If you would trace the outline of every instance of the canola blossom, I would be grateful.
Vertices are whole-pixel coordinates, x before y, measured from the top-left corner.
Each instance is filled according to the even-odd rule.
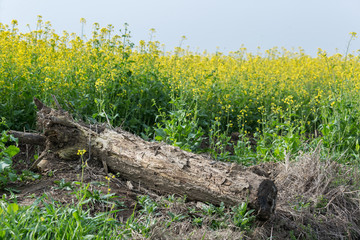
[[[329,55],[320,48],[316,57],[308,56],[301,48],[297,51],[275,48],[257,54],[249,53],[245,47],[229,54],[215,53],[197,53],[180,47],[171,52],[164,52],[158,41],[141,42],[136,45],[132,44],[127,26],[116,36],[111,25],[101,28],[98,24],[94,24],[91,38],[65,32],[57,34],[48,21],[44,23],[40,17],[36,30],[25,33],[18,32],[16,20],[9,26],[0,23],[0,114],[7,119],[9,127],[19,129],[35,127],[35,108],[32,100],[35,96],[51,106],[52,102],[51,94],[55,95],[62,106],[77,116],[86,118],[90,121],[100,120],[110,120],[112,124],[139,133],[155,125],[160,112],[170,113],[180,107],[173,102],[181,100],[183,108],[196,108],[196,117],[199,125],[205,132],[210,131],[214,121],[220,123],[220,129],[229,133],[238,132],[254,135],[273,129],[277,135],[287,134],[296,127],[296,133],[306,137],[315,133],[327,137],[323,141],[330,146],[330,142],[347,143],[343,147],[359,148],[360,133],[359,124],[360,55],[355,53]],[[349,37],[354,41],[357,34],[352,32]],[[194,111],[190,111],[186,117],[194,117]]]

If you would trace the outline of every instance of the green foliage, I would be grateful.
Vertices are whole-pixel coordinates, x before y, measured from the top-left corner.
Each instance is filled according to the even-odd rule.
[[[26,170],[22,170],[21,174],[18,174],[18,179],[16,180],[23,181],[34,181],[40,179],[41,179],[41,175],[35,173],[31,171],[24,169]]]
[[[235,206],[232,208],[233,214],[232,220],[235,225],[236,226],[243,230],[249,231],[255,219],[255,217],[253,214],[254,210],[248,210],[248,208],[247,203],[243,202],[243,203],[237,206]]]
[[[214,204],[204,205],[202,210],[205,215],[214,216],[212,215],[217,215],[221,217],[224,216],[225,212],[224,214],[225,207],[223,201],[218,207],[213,205]]]
[[[143,208],[139,211],[143,213],[149,214],[149,215],[154,213],[158,207],[157,203],[152,200],[149,196],[145,195],[144,196],[140,196],[138,197],[138,201],[139,205]]]
[[[232,206],[231,211],[227,210],[222,202],[219,206],[215,206],[211,204],[204,204],[200,212],[197,212],[193,209],[189,209],[189,215],[197,213],[192,219],[192,224],[195,226],[202,226],[204,222],[209,222],[209,227],[214,230],[219,229],[224,229],[230,226],[238,227],[242,231],[250,231],[253,224],[255,220],[255,215],[253,214],[254,210],[249,210],[245,202],[241,204],[233,207]],[[199,213],[200,213],[204,216],[199,217]]]
[[[170,211],[168,212],[167,213],[170,218],[170,220],[166,223],[166,227],[168,227],[174,222],[178,222],[182,221],[187,218],[187,216],[182,214],[176,214]]]
[[[230,153],[227,149],[227,147],[231,145],[230,142],[231,137],[229,136],[228,135],[228,127],[225,132],[221,132],[221,125],[220,121],[216,119],[212,122],[212,126],[209,132],[210,149],[209,150],[214,159],[225,161],[229,159]]]
[[[253,210],[248,210],[245,203],[230,209],[226,208],[222,202],[219,207],[211,204],[204,204],[201,210],[189,209],[188,213],[184,212],[179,213],[177,207],[173,208],[171,204],[185,204],[185,198],[176,197],[171,195],[156,202],[148,196],[138,196],[137,203],[139,207],[135,206],[132,215],[124,221],[119,220],[117,213],[124,210],[124,204],[121,202],[114,201],[116,196],[112,194],[104,194],[99,191],[88,191],[84,198],[84,191],[89,189],[87,184],[79,182],[84,185],[76,190],[77,201],[70,204],[64,204],[50,199],[46,194],[35,200],[33,204],[29,206],[24,206],[18,205],[15,196],[7,200],[5,196],[0,200],[0,239],[113,239],[132,238],[141,235],[146,238],[150,238],[152,229],[160,219],[165,229],[176,223],[191,220],[194,225],[202,228],[206,226],[212,229],[224,229],[230,226],[238,227],[242,231],[250,231],[254,217]],[[93,212],[94,203],[110,206],[109,208],[104,208],[105,212]],[[70,188],[71,184],[62,180],[56,183],[63,189]],[[15,201],[13,204],[10,199]]]
[[[348,98],[351,96],[340,96],[341,101],[335,99],[331,101],[326,105],[322,106],[321,111],[322,124],[319,126],[319,130],[321,131],[323,143],[326,148],[331,150],[337,153],[343,153],[348,151],[350,156],[354,157],[355,162],[353,162],[354,166],[360,162],[359,154],[360,152],[360,131],[359,124],[360,113],[357,107],[358,103],[354,100],[356,99]],[[339,160],[345,164],[348,160],[345,158]]]
[[[150,140],[154,138],[180,147],[188,151],[205,151],[199,148],[203,138],[210,140],[208,151],[216,160],[237,162],[248,166],[260,161],[282,161],[286,154],[296,155],[298,151],[311,147],[313,137],[322,138],[325,150],[335,151],[339,155],[346,151],[348,155],[338,160],[356,165],[360,162],[359,93],[359,57],[351,54],[330,56],[320,49],[317,57],[308,56],[301,50],[294,52],[274,48],[258,54],[248,53],[245,48],[228,54],[198,54],[178,47],[172,52],[163,52],[158,41],[140,42],[136,47],[131,41],[131,36],[127,23],[116,35],[112,24],[102,28],[95,22],[92,34],[87,38],[64,32],[60,37],[52,28],[50,22],[45,22],[39,15],[36,30],[24,34],[19,32],[16,21],[10,26],[0,23],[0,113],[7,118],[10,130],[35,129],[35,115],[34,95],[52,107],[52,94],[56,95],[61,105],[79,119],[95,122],[106,122],[113,126],[120,126]],[[228,142],[233,132],[242,134],[240,142]],[[249,148],[249,136],[256,145]],[[352,34],[348,45],[355,38]]]
[[[159,141],[163,141],[169,144],[180,147],[181,149],[189,151],[196,151],[200,146],[202,139],[204,133],[198,122],[198,117],[197,102],[194,103],[195,106],[187,106],[186,102],[182,99],[175,99],[170,102],[173,106],[174,109],[168,113],[162,112],[161,108],[159,109],[160,113],[157,117],[159,120],[156,125],[154,129],[155,135],[155,140]]]
[[[16,203],[10,203],[0,199],[0,238],[3,239],[109,239],[123,236],[118,229],[119,221],[112,217],[114,213],[110,211],[106,213],[96,214],[92,216],[89,211],[85,211],[74,205],[63,205],[54,201],[48,201],[46,195],[38,199],[31,206],[21,206]]]
[[[9,181],[13,181],[17,180],[18,176],[12,168],[12,157],[16,155],[20,150],[17,146],[17,139],[15,139],[12,135],[8,135],[6,131],[2,131],[0,137],[0,189],[3,189]],[[5,125],[5,122],[4,117],[0,123],[0,125]],[[16,145],[6,145],[9,142],[15,142]]]
[[[234,161],[244,166],[256,165],[256,152],[252,149],[250,139],[242,132],[240,133],[239,134],[239,138],[235,146],[234,147],[234,156],[231,157]]]
[[[295,199],[297,199],[297,202],[293,204],[293,206],[294,210],[301,211],[309,208],[311,204],[312,203],[304,201],[302,196],[299,196]]]
[[[53,188],[58,189],[62,189],[68,191],[69,191],[73,190],[73,186],[72,182],[65,182],[65,180],[63,179],[59,180],[55,180],[54,182],[57,186]]]
[[[101,191],[94,189],[93,191],[89,191],[89,189],[86,193],[85,200],[81,203],[84,204],[90,203],[93,204],[93,205],[98,203],[105,204],[113,204],[110,200],[116,197],[114,193],[103,194]]]
[[[133,231],[137,232],[141,234],[145,237],[149,237],[150,235],[149,234],[152,226],[156,225],[155,212],[158,208],[157,203],[156,203],[148,196],[138,196],[138,204],[142,207],[139,211],[139,215],[135,218],[135,210],[136,206],[135,206],[133,214],[128,218],[125,224],[126,231],[130,232]]]
[[[117,36],[112,25],[102,28],[96,22],[92,35],[88,40],[65,32],[60,37],[51,28],[51,24],[38,17],[37,30],[24,34],[19,33],[15,23],[11,28],[0,23],[0,113],[7,118],[9,126],[5,126],[3,117],[0,126],[0,190],[10,181],[37,180],[40,176],[29,171],[17,175],[12,168],[12,157],[19,152],[15,139],[6,133],[5,129],[35,129],[35,107],[33,100],[34,95],[51,106],[52,102],[51,94],[56,95],[61,105],[79,119],[84,119],[92,123],[105,122],[112,126],[119,126],[138,134],[147,140],[164,141],[187,151],[208,152],[216,160],[236,162],[246,166],[265,161],[280,161],[312,148],[322,141],[321,154],[331,150],[337,156],[347,153],[337,161],[358,166],[360,161],[359,56],[337,54],[329,57],[321,49],[315,59],[301,52],[280,51],[275,48],[258,55],[247,53],[245,49],[226,55],[220,54],[196,54],[180,48],[169,54],[160,50],[160,43],[156,41],[142,42],[135,48],[132,42],[127,23]],[[140,196],[132,214],[125,222],[118,220],[117,212],[123,210],[124,203],[116,200],[116,196],[110,192],[109,177],[107,194],[92,188],[92,183],[84,183],[84,170],[87,166],[84,149],[79,151],[82,169],[80,180],[75,182],[56,181],[56,188],[71,191],[77,197],[77,203],[63,205],[50,199],[45,195],[30,206],[19,206],[13,193],[9,196],[15,203],[2,199],[0,203],[0,239],[103,239],[132,238],[134,234],[140,234],[145,238],[151,238],[150,232],[160,216],[164,219],[164,228],[176,223],[191,220],[194,226],[218,229],[234,226],[243,231],[250,231],[255,217],[245,202],[228,210],[222,203],[218,206],[206,203],[201,210],[193,208],[186,213],[180,213],[170,207],[176,204],[185,203],[185,199],[170,196],[160,204],[147,196]],[[312,207],[317,211],[322,212],[330,200],[320,197],[313,206],[299,197],[292,207],[298,211],[305,211]],[[89,214],[96,203],[109,211]],[[309,226],[302,226],[309,236],[313,235]],[[202,143],[208,139],[207,149],[200,149]],[[238,133],[238,139],[232,140],[233,133]],[[52,176],[55,172],[49,171],[47,176]]]

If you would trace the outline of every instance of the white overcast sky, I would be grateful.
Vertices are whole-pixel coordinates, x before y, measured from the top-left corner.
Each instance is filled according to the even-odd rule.
[[[185,35],[187,39],[183,44],[193,50],[206,50],[213,52],[218,48],[221,52],[235,51],[239,49],[242,44],[252,52],[256,52],[257,46],[264,50],[275,46],[289,48],[287,49],[302,47],[307,54],[315,55],[319,47],[332,54],[336,52],[345,53],[350,32],[357,32],[360,36],[360,0],[216,0],[99,0],[0,0],[0,22],[8,24],[14,19],[18,20],[21,30],[27,32],[26,23],[35,28],[37,15],[42,15],[45,21],[49,20],[56,32],[60,33],[64,30],[81,34],[80,18],[85,18],[87,22],[85,34],[90,37],[93,22],[98,22],[104,27],[108,24],[114,25],[116,30],[123,28],[124,22],[128,23],[133,36],[132,40],[136,44],[141,40],[149,40],[149,28],[156,28],[155,39],[166,45],[166,50],[170,50],[179,45],[181,36]],[[354,51],[360,49],[360,38],[352,42],[350,50]]]

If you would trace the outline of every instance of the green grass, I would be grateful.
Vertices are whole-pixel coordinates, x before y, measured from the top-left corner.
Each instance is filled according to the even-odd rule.
[[[233,210],[227,209],[222,205],[219,208],[212,205],[206,205],[194,215],[196,211],[195,209],[190,209],[186,212],[176,213],[176,209],[170,207],[177,201],[183,201],[172,196],[164,198],[158,203],[146,196],[139,196],[138,201],[140,208],[137,212],[135,208],[132,215],[128,219],[123,219],[117,216],[123,209],[121,204],[116,205],[115,202],[106,201],[109,207],[108,211],[102,212],[91,213],[92,206],[81,200],[77,203],[63,204],[51,199],[46,193],[43,196],[37,199],[29,206],[22,206],[16,203],[16,198],[11,201],[7,200],[4,194],[0,202],[0,239],[93,239],[131,239],[141,237],[146,238],[150,237],[155,226],[165,229],[170,228],[172,224],[184,222],[192,222],[193,226],[199,228],[206,227],[213,230],[224,229],[231,227],[238,228],[238,232],[245,231],[250,231],[254,220],[251,209],[249,212],[246,204],[234,207]]]

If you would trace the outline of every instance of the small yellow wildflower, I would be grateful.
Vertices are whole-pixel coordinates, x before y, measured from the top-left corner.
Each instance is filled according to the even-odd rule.
[[[350,32],[349,35],[350,33],[351,37],[356,38],[357,37],[357,33],[355,32]]]
[[[86,150],[84,149],[82,150],[78,150],[77,155],[83,156],[86,152]]]

